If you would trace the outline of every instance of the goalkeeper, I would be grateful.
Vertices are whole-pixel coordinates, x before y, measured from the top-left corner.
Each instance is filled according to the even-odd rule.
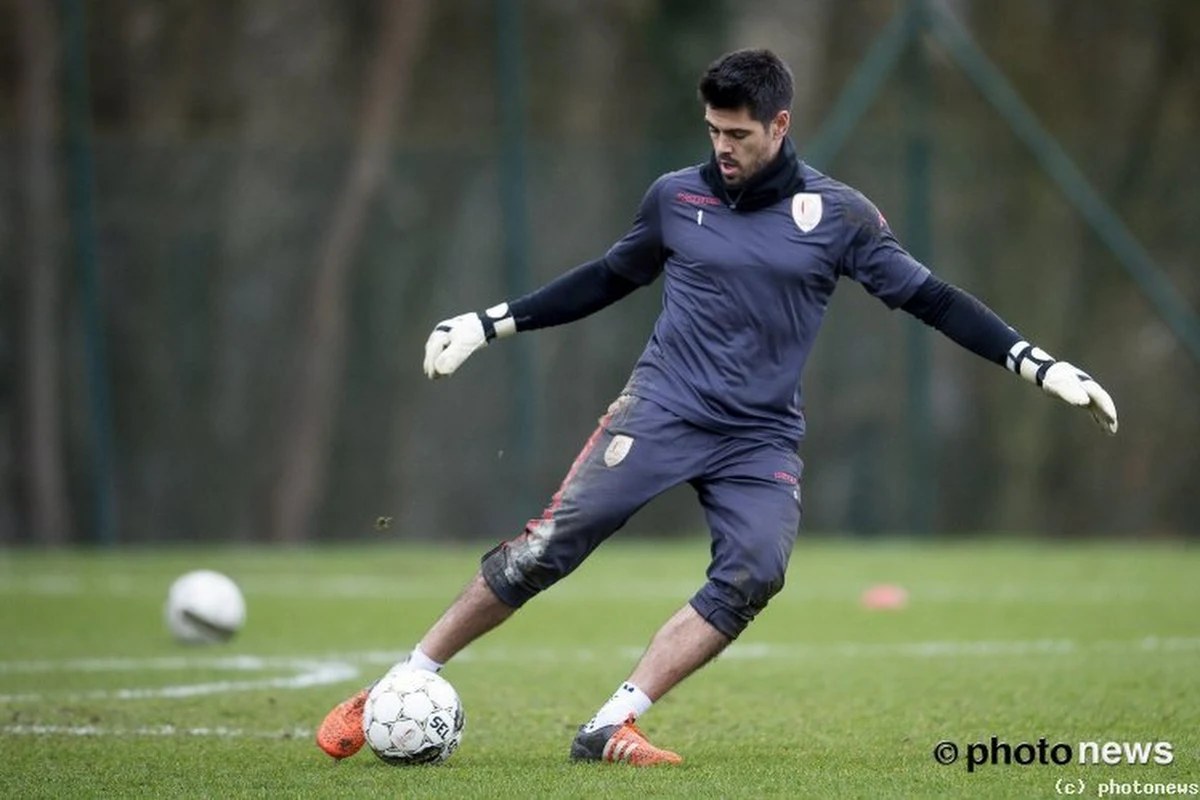
[[[634,723],[651,705],[731,643],[780,590],[801,519],[799,443],[804,433],[800,377],[838,279],[853,279],[889,307],[904,310],[981,357],[1003,366],[1058,399],[1087,411],[1108,434],[1117,432],[1116,410],[1110,396],[1085,372],[1038,349],[974,297],[934,276],[899,245],[881,214],[862,194],[799,161],[788,135],[793,87],[789,68],[769,50],[744,50],[726,54],[708,67],[699,85],[712,152],[707,163],[662,175],[646,191],[630,231],[601,258],[574,268],[528,296],[438,323],[427,341],[423,369],[430,379],[452,376],[477,349],[520,332],[568,323],[600,310],[663,276],[664,307],[625,388],[613,402],[543,512],[519,535],[484,554],[480,570],[399,667],[438,671],[454,655],[581,564],[590,553],[655,496],[685,481],[694,487],[712,533],[711,560],[703,586],[657,632],[630,675],[578,732],[569,748],[572,759],[651,765],[680,763],[679,755],[651,744]],[[319,746],[337,759],[354,754],[364,742],[361,726],[365,689],[330,711],[317,734]]]

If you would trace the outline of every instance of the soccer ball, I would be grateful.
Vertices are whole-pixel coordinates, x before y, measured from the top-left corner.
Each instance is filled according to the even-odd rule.
[[[197,570],[182,575],[171,584],[164,610],[166,624],[171,634],[181,642],[189,644],[207,644],[229,640],[244,624],[246,611],[243,595],[235,582],[225,575],[211,570]]]
[[[463,708],[458,694],[448,681],[433,672],[402,667],[391,671],[370,690],[364,709],[363,728],[367,743],[375,754],[386,763],[394,765],[435,764],[448,759],[460,745],[465,721]]]

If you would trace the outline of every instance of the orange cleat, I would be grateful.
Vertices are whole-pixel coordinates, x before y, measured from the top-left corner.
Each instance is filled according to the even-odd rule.
[[[326,715],[316,734],[316,742],[321,749],[330,756],[339,760],[352,756],[362,748],[366,741],[363,729],[363,713],[369,690],[365,688],[339,704]]]
[[[612,763],[625,763],[635,766],[677,765],[682,763],[682,757],[671,751],[658,748],[650,743],[634,722],[634,718],[632,714],[622,725],[609,725],[588,733],[581,727],[572,744],[570,754],[572,761],[600,761]]]

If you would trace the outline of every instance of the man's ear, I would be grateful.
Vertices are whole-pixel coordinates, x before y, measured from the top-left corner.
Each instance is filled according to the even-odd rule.
[[[771,123],[771,133],[772,139],[777,140],[786,136],[790,127],[790,113],[787,109],[779,111]]]

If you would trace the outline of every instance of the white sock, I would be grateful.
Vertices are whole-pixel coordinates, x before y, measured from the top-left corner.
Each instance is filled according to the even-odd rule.
[[[636,719],[643,714],[652,706],[653,702],[642,690],[632,683],[624,682],[586,725],[583,731],[588,732],[610,725],[617,725],[625,723],[631,715]]]
[[[435,661],[424,653],[419,643],[406,659],[398,664],[392,669],[412,669],[423,670],[436,673],[442,669],[444,664]]]

